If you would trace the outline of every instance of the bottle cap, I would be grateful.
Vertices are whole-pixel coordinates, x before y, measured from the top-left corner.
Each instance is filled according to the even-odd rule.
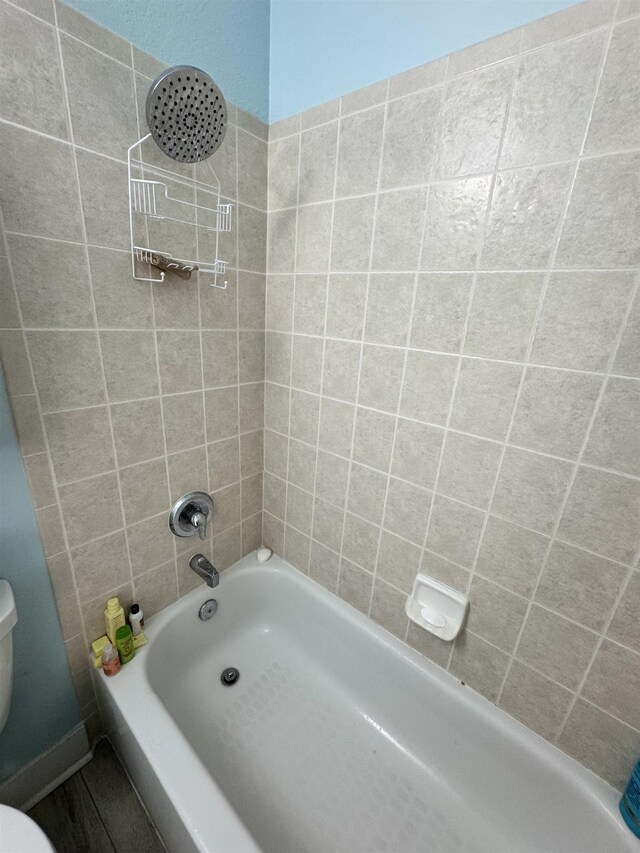
[[[114,613],[120,609],[120,604],[118,598],[114,597],[109,599],[107,603],[107,610],[112,613]]]
[[[132,604],[130,609],[130,613],[135,614],[139,612],[140,608],[139,604],[135,603],[133,604]]]
[[[132,635],[131,626],[125,625],[118,628],[116,632],[116,642],[121,639],[125,639]]]

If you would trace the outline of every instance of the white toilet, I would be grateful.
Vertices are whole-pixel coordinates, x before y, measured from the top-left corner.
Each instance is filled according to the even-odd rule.
[[[0,853],[55,853],[55,849],[39,826],[24,813],[8,806],[0,805]]]
[[[0,731],[2,731],[8,717],[10,708],[13,682],[13,664],[12,631],[17,622],[17,616],[12,589],[8,581],[0,579]]]
[[[0,853],[55,853],[54,848],[37,824],[21,811],[4,805],[0,805]],[[15,603],[11,587],[7,580],[0,580],[0,732],[4,726],[9,714],[13,682],[12,630],[17,621]]]

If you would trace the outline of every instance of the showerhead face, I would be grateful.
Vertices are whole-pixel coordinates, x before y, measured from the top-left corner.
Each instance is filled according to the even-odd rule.
[[[175,66],[161,73],[153,83],[147,96],[146,107],[146,119],[151,134],[159,148],[172,159],[187,163],[201,161],[211,156],[221,144],[226,133],[227,117],[226,103],[221,91],[211,77],[201,70],[191,66]]]

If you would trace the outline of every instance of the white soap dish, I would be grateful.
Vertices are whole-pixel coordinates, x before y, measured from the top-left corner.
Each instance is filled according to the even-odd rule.
[[[407,617],[424,629],[444,640],[451,641],[459,634],[464,625],[469,608],[469,600],[466,596],[454,589],[432,578],[422,574],[418,574],[415,579],[411,595],[407,599],[405,607]]]

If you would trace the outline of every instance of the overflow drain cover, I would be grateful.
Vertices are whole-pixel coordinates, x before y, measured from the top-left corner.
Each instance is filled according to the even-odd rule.
[[[233,667],[229,667],[224,670],[221,675],[221,683],[225,686],[230,686],[234,684],[239,680],[240,674],[238,670]]]

